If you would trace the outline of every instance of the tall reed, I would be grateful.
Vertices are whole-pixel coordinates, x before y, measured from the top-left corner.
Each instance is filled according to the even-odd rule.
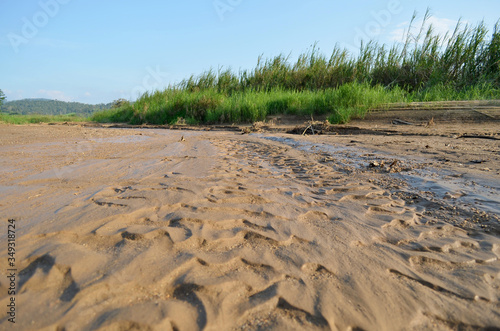
[[[409,28],[402,43],[396,43],[391,46],[381,45],[373,41],[362,42],[358,56],[354,55],[336,45],[329,58],[320,53],[316,44],[308,51],[299,55],[296,61],[292,62],[289,55],[280,54],[272,58],[265,59],[260,56],[254,69],[235,73],[229,69],[208,70],[197,76],[192,76],[165,90],[145,93],[134,104],[128,104],[117,110],[101,112],[94,116],[94,120],[105,121],[117,120],[135,123],[171,123],[180,117],[187,118],[194,122],[237,122],[263,119],[267,114],[282,113],[330,113],[335,122],[344,122],[355,116],[362,116],[367,110],[377,108],[383,103],[398,101],[435,101],[439,100],[500,98],[500,20],[495,26],[490,36],[483,21],[475,26],[458,22],[453,33],[442,36],[435,33],[433,26],[427,24],[430,16],[427,11],[420,27],[416,29]],[[411,27],[417,18],[414,14],[411,21]]]

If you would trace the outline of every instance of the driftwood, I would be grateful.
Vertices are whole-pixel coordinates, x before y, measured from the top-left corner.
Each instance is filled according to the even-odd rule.
[[[392,119],[392,124],[399,125],[416,125],[413,123],[409,122],[398,119],[394,119],[393,121]]]
[[[313,136],[315,133],[312,123],[311,125],[310,123],[310,125],[306,127],[307,128],[303,131],[302,135],[305,135],[308,129],[311,129]]]
[[[456,139],[465,138],[485,139],[494,140],[500,140],[500,138],[494,137],[494,136],[476,135],[462,135],[457,137],[456,138]]]
[[[302,135],[304,136],[306,133],[309,128],[311,130],[313,135],[315,134],[314,128],[313,123],[314,125],[314,120],[312,114],[311,115],[311,121],[309,123],[309,127],[308,125],[304,131],[303,131]]]

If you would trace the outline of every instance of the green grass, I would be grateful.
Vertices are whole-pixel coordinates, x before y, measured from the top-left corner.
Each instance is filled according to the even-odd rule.
[[[223,123],[240,123],[260,121],[265,119],[269,115],[283,114],[296,115],[329,115],[330,123],[346,123],[355,118],[363,118],[368,111],[387,108],[389,103],[404,102],[496,99],[500,99],[500,89],[495,89],[491,84],[467,87],[461,90],[457,90],[445,85],[438,85],[422,91],[408,92],[398,87],[389,88],[378,85],[373,86],[368,83],[354,83],[341,84],[341,87],[315,91],[294,91],[277,89],[266,92],[235,92],[229,95],[211,89],[195,92],[169,89],[144,95],[134,103],[121,108],[102,111],[94,114],[90,119],[99,122],[127,122],[133,124],[175,124],[181,117],[189,124],[206,123],[210,124]]]
[[[459,90],[456,89],[449,85],[441,83],[438,84],[423,90],[414,92],[409,94],[407,100],[409,102],[413,101],[418,102],[441,101],[482,100],[487,100],[500,99],[500,88],[491,83],[478,83],[480,84],[466,86]]]
[[[128,122],[134,124],[175,124],[180,117],[191,123],[231,123],[252,122],[264,120],[268,115],[280,114],[301,115],[334,114],[347,108],[355,108],[355,112],[339,121],[346,122],[352,117],[361,117],[369,110],[378,108],[387,103],[400,101],[404,96],[403,91],[399,89],[386,89],[379,85],[373,87],[369,84],[350,83],[343,85],[336,89],[330,89],[319,91],[294,91],[279,89],[272,90],[268,92],[236,92],[230,95],[218,92],[212,88],[196,92],[168,89],[162,92],[158,91],[152,94],[146,93],[134,103],[121,108],[97,112],[90,119],[99,122]]]
[[[83,117],[78,116],[74,114],[66,115],[15,115],[0,113],[0,123],[15,124],[28,124],[45,123],[68,122],[81,122],[89,120]]]
[[[300,55],[295,63],[282,54],[270,59],[259,58],[254,69],[235,73],[228,69],[210,70],[182,81],[178,84],[165,90],[144,94],[134,103],[125,103],[116,109],[102,111],[94,114],[90,119],[99,122],[128,122],[134,124],[174,124],[181,118],[189,123],[237,123],[263,120],[267,115],[280,114],[329,114],[331,123],[345,123],[354,118],[361,118],[370,110],[378,109],[391,102],[436,101],[500,99],[500,23],[496,24],[490,36],[483,22],[474,26],[459,23],[453,34],[442,36],[435,34],[432,27],[425,30],[423,25],[417,34],[408,33],[404,43],[397,43],[391,46],[380,45],[373,41],[361,44],[360,55],[353,56],[346,50],[336,46],[329,58],[320,54],[315,46],[310,51]],[[430,17],[426,14],[424,22]]]
[[[176,124],[181,117],[189,124],[205,123],[209,124],[224,123],[249,123],[263,120],[269,115],[283,114],[294,115],[329,115],[330,123],[346,123],[355,118],[363,118],[368,111],[387,108],[390,103],[424,101],[477,100],[494,99],[500,99],[500,89],[496,89],[490,84],[467,87],[461,90],[457,90],[449,86],[439,85],[420,91],[408,92],[398,87],[389,88],[378,85],[373,86],[367,83],[354,83],[346,83],[337,88],[314,91],[294,91],[277,89],[266,92],[236,92],[229,96],[211,89],[195,92],[168,89],[144,95],[134,103],[120,108],[97,112],[89,119],[98,122],[127,122],[133,124]]]

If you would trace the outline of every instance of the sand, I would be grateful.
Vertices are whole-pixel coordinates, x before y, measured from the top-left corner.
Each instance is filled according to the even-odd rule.
[[[500,326],[500,151],[498,122],[457,124],[438,121],[434,126],[394,125],[384,119],[378,122],[360,122],[337,130],[337,134],[304,136],[275,132],[243,134],[237,131],[205,131],[95,128],[75,125],[0,126],[0,213],[2,220],[0,255],[0,329],[7,330],[334,330],[448,330]],[[7,223],[10,218],[16,222],[16,325],[8,322]]]

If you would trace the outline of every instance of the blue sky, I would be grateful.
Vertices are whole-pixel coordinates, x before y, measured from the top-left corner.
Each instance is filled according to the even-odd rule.
[[[161,89],[182,79],[211,68],[253,69],[259,55],[270,57],[283,53],[293,57],[307,50],[316,42],[322,53],[329,55],[336,43],[355,53],[361,39],[372,39],[391,45],[406,28],[414,10],[422,17],[428,7],[431,11],[433,24],[441,31],[453,28],[459,18],[474,25],[483,19],[491,31],[500,16],[500,0],[463,1],[459,0],[423,1],[396,0],[350,1],[312,0],[306,1],[286,0],[206,0],[168,1],[146,0],[142,1],[116,0],[0,0],[0,86],[9,100],[28,98],[44,98],[91,103],[107,103],[119,98],[133,99],[146,90]]]

